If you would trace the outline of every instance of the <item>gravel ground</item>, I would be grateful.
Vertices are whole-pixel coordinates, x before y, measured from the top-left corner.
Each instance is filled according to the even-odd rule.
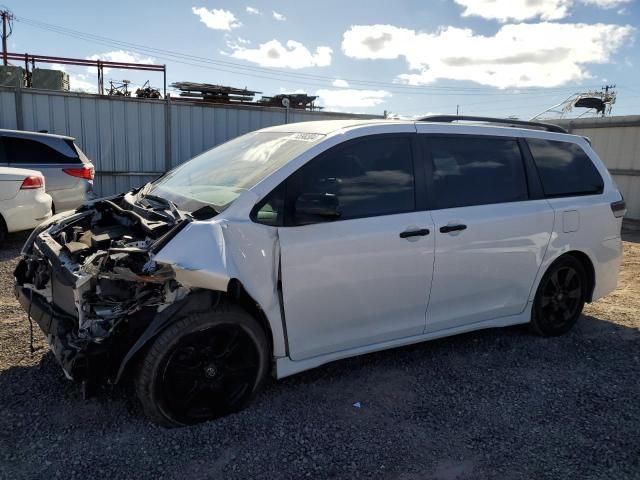
[[[339,478],[372,477],[407,479],[516,479],[607,479],[640,478],[640,232],[628,235],[619,290],[587,308],[574,331],[562,338],[545,339],[534,336],[523,327],[489,330],[338,362],[279,382],[272,381],[249,409],[212,423],[171,431],[149,424],[122,391],[104,392],[89,401],[82,400],[80,389],[65,379],[36,331],[38,352],[28,353],[28,321],[12,295],[12,272],[23,237],[14,237],[0,251],[0,478],[293,478]]]

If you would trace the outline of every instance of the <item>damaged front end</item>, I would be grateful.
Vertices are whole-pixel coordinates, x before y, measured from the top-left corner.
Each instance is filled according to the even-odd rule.
[[[153,256],[192,220],[168,201],[155,197],[141,197],[136,191],[94,202],[61,219],[56,219],[32,234],[22,251],[23,256],[15,271],[16,295],[31,319],[35,320],[46,335],[51,350],[69,378],[81,382],[98,379],[117,380],[122,370],[122,363],[154,318],[170,307],[177,305],[190,294],[190,289],[177,282],[172,266],[155,262]]]

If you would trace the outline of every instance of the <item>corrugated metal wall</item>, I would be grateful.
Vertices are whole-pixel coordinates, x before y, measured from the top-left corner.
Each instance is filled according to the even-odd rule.
[[[285,109],[248,106],[207,105],[192,103],[134,99],[28,89],[0,88],[0,128],[31,130],[41,130],[73,136],[97,168],[96,191],[103,196],[119,192],[144,184],[168,169],[185,161],[203,151],[227,140],[256,129],[286,123]],[[594,147],[612,173],[628,204],[628,217],[640,219],[640,116],[627,116],[557,122],[576,134],[590,137]],[[379,117],[328,112],[312,112],[290,110],[289,123],[312,120]]]
[[[556,122],[568,129],[571,133],[588,137],[591,139],[593,147],[612,174],[614,179],[625,198],[628,209],[627,218],[640,219],[640,116],[621,116],[590,119],[579,119],[570,121]]]
[[[248,106],[207,105],[174,101],[147,100],[28,89],[0,88],[0,128],[41,131],[72,136],[95,165],[97,172],[94,189],[101,195],[110,195],[144,184],[165,171],[222,142],[251,131],[269,126],[287,123],[287,115],[285,109]],[[380,117],[327,112],[291,111],[289,115],[289,123],[314,120],[354,118],[376,118]]]

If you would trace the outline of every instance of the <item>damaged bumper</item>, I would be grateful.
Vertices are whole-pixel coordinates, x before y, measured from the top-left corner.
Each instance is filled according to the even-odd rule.
[[[46,337],[51,351],[69,379],[85,377],[87,368],[86,352],[78,351],[74,346],[74,329],[77,319],[59,310],[39,295],[33,295],[32,289],[16,286],[16,295],[21,305],[29,315],[32,320],[36,322]]]
[[[172,265],[155,261],[155,255],[192,220],[170,205],[138,205],[134,192],[94,202],[69,215],[56,216],[32,234],[22,250],[22,258],[15,271],[16,294],[23,308],[45,334],[51,350],[69,378],[78,381],[103,379],[114,380],[120,376],[122,362],[160,313],[178,304],[195,290],[178,282]]]

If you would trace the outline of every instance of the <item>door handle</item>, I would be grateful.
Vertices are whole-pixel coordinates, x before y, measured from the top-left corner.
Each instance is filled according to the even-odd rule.
[[[430,231],[429,229],[417,229],[419,230],[404,231],[399,234],[400,238],[406,238],[418,236],[424,236],[429,235]]]
[[[459,224],[455,225],[448,225],[444,226],[439,229],[441,233],[448,233],[456,231],[460,231],[464,230],[468,227],[467,226],[463,224]]]

